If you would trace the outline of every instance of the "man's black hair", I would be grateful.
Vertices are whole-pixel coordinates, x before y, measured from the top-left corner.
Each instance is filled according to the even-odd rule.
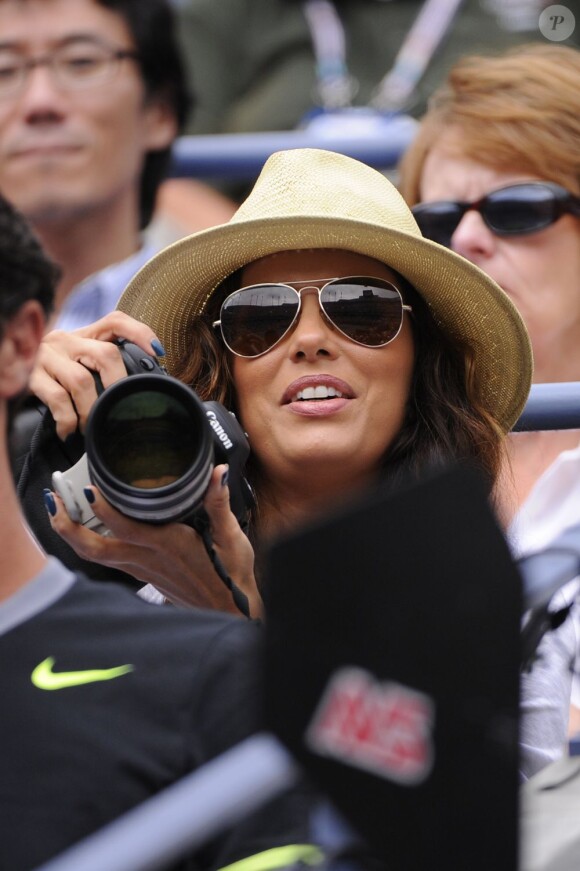
[[[183,130],[186,116],[193,103],[187,89],[185,72],[176,35],[176,22],[169,0],[97,0],[98,4],[111,10],[124,18],[133,37],[148,98],[166,104],[174,114],[179,132]],[[157,190],[167,171],[171,153],[171,147],[162,150],[148,152],[141,177],[140,200],[140,225],[143,229],[150,221],[154,207]]]
[[[40,303],[46,315],[51,312],[56,285],[60,277],[60,270],[47,255],[22,214],[0,195],[0,336],[4,326],[17,312],[22,305],[30,300],[35,300]]]

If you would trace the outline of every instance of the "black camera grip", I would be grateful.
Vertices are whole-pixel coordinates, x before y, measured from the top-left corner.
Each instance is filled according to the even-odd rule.
[[[142,374],[144,373],[167,374],[165,368],[152,356],[135,344],[123,338],[119,338],[113,342],[119,349],[128,375]],[[104,389],[100,376],[97,372],[90,370],[93,376],[97,390],[98,396],[102,393]]]

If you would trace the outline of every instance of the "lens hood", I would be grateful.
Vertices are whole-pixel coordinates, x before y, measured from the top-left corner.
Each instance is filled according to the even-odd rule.
[[[203,403],[191,389],[176,379],[165,374],[137,374],[117,382],[106,389],[95,402],[87,423],[85,442],[90,478],[112,505],[127,516],[152,523],[164,523],[185,518],[200,506],[209,483],[214,464],[214,451]]]

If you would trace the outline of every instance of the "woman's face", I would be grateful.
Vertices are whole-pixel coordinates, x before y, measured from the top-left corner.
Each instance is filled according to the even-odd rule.
[[[504,237],[497,236],[486,226],[478,212],[472,209],[464,215],[451,240],[452,249],[480,267],[504,289],[521,313],[528,329],[534,352],[536,381],[565,380],[580,378],[580,219],[566,214],[549,227],[536,233]],[[513,183],[539,179],[529,175],[496,170],[462,157],[460,134],[451,131],[441,137],[426,159],[421,180],[421,200],[425,202],[441,200],[474,201],[494,190]]]
[[[308,488],[327,478],[335,483],[350,478],[353,485],[366,483],[375,472],[382,456],[402,425],[412,377],[414,349],[409,317],[405,312],[401,332],[390,344],[379,348],[368,348],[356,344],[332,328],[321,316],[316,290],[307,288],[302,291],[302,307],[297,325],[279,344],[262,356],[252,359],[233,357],[233,371],[240,417],[256,457],[271,485],[284,481],[291,487]],[[388,267],[369,257],[338,250],[284,251],[255,261],[242,271],[241,287],[264,282],[312,282],[313,287],[320,287],[330,278],[358,275],[382,278],[396,282],[396,276]],[[296,398],[300,392],[312,387],[336,389],[343,395],[326,398]]]

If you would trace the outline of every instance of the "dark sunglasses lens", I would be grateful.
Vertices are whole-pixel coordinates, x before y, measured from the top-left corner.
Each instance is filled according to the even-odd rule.
[[[557,218],[557,202],[551,190],[540,185],[523,185],[518,187],[508,188],[494,192],[487,197],[482,205],[482,213],[489,226],[498,233],[513,234],[534,232],[550,225]]]
[[[384,345],[396,337],[402,324],[402,302],[399,292],[391,284],[375,279],[362,277],[358,278],[341,279],[331,282],[322,290],[321,299],[322,308],[331,322],[349,338],[360,344],[371,347]]]
[[[221,328],[224,341],[234,353],[246,357],[258,356],[273,347],[282,337],[291,325],[296,315],[299,305],[299,297],[291,288],[276,284],[268,285],[264,284],[240,290],[225,301],[221,311]]]
[[[412,210],[423,237],[450,248],[451,238],[464,214],[464,210],[459,203],[441,201],[443,202],[427,203],[415,206]]]

